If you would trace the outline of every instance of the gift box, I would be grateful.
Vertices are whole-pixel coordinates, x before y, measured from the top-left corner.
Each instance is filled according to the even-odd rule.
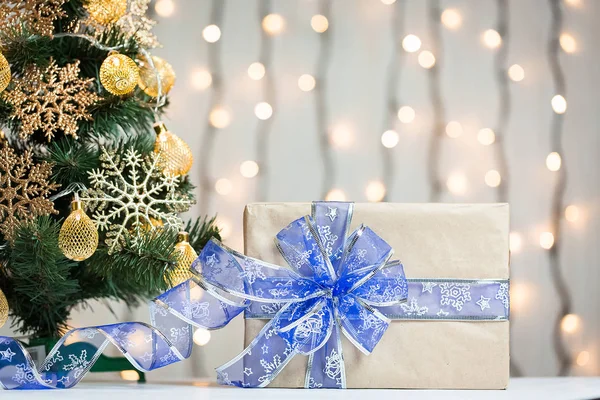
[[[347,388],[493,389],[505,389],[509,378],[509,323],[508,319],[509,235],[509,208],[507,204],[424,204],[358,203],[354,206],[351,231],[361,223],[372,229],[394,249],[396,258],[401,259],[407,279],[428,281],[420,286],[412,285],[410,291],[433,292],[443,290],[446,281],[461,280],[475,284],[483,282],[504,282],[490,295],[475,293],[457,303],[446,295],[446,304],[485,311],[490,308],[489,299],[500,299],[506,307],[506,318],[464,320],[460,318],[404,319],[392,320],[381,340],[370,355],[365,355],[346,338],[341,336]],[[255,203],[247,206],[244,213],[244,239],[245,255],[281,266],[287,265],[272,239],[290,222],[311,213],[311,203]],[[304,388],[307,368],[307,357],[296,355],[268,386],[273,387]],[[265,319],[247,318],[245,322],[245,342],[248,346],[255,339],[267,322]],[[440,307],[439,315],[449,315]],[[409,290],[408,303],[412,299]]]

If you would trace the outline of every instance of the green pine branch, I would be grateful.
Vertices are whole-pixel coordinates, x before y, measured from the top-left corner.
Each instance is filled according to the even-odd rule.
[[[76,295],[81,289],[77,280],[71,276],[71,270],[78,264],[65,258],[58,246],[58,235],[60,228],[60,223],[46,216],[17,226],[14,244],[10,252],[9,261],[5,267],[9,280],[4,285],[3,290],[7,296],[9,302],[11,315],[15,318],[15,324],[21,333],[33,333],[34,335],[56,337],[65,330],[69,313],[72,306],[72,296]]]

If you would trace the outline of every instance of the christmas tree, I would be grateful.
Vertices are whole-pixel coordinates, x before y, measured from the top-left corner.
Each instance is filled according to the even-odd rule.
[[[176,78],[170,64],[149,53],[159,45],[151,30],[155,23],[146,16],[149,0],[3,0],[0,6],[0,145],[0,326],[3,322],[3,292],[8,302],[8,309],[19,332],[37,337],[57,338],[68,329],[69,315],[74,308],[99,299],[120,300],[133,307],[190,276],[190,263],[210,237],[219,235],[213,218],[201,218],[184,224],[177,214],[187,211],[193,203],[193,186],[187,177],[192,161],[190,148],[159,121],[168,101],[167,95]],[[182,228],[188,234],[177,234]]]

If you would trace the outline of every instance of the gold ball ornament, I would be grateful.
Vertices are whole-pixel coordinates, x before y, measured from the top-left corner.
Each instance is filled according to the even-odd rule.
[[[126,14],[127,10],[127,0],[88,0],[85,7],[93,20],[103,25],[111,24],[116,22]]]
[[[122,54],[114,53],[116,54],[110,54],[103,62],[100,68],[100,80],[105,89],[111,93],[111,94],[120,96],[132,92],[136,87],[139,80],[139,68],[134,60]]]
[[[77,197],[72,203],[72,211],[63,224],[60,231],[58,241],[60,249],[67,258],[77,261],[82,261],[93,255],[97,248],[99,240],[98,231],[94,223],[83,210],[82,204]]]
[[[190,269],[192,264],[198,256],[197,254],[189,242],[189,234],[186,232],[179,232],[178,237],[178,242],[175,246],[175,251],[178,256],[178,263],[174,270],[170,272],[168,281],[172,286],[176,286],[188,280],[194,276]]]
[[[0,290],[0,328],[7,322],[8,318],[9,311],[8,302],[2,290]]]
[[[179,175],[186,175],[190,170],[193,163],[193,156],[190,147],[179,137],[168,130],[163,122],[158,122],[153,126],[157,135],[154,152],[160,156],[164,174]]]
[[[151,56],[154,66],[154,70],[145,59],[138,59],[141,65],[140,72],[140,79],[138,84],[143,91],[150,96],[154,97],[158,97],[158,84],[157,73],[160,78],[161,84],[161,92],[163,96],[170,91],[174,84],[176,79],[175,73],[171,65],[163,59],[156,56]]]
[[[2,92],[6,89],[10,82],[11,78],[11,73],[10,66],[7,60],[4,55],[0,52],[0,92]]]

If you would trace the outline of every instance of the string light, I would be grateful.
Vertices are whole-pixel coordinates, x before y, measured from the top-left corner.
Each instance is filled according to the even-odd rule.
[[[588,364],[590,360],[590,353],[587,351],[580,351],[576,359],[576,361],[577,365],[582,367]]]
[[[251,178],[255,177],[258,173],[259,171],[259,167],[258,165],[255,161],[249,160],[242,162],[240,166],[240,172],[243,177],[247,178]]]
[[[342,190],[333,188],[335,189],[330,190],[325,197],[326,202],[327,201],[346,201],[347,199],[346,195],[345,194]]]
[[[326,31],[328,29],[329,25],[328,19],[323,15],[319,14],[315,15],[311,18],[311,26],[314,31],[318,33],[322,33]]]
[[[199,328],[194,332],[193,337],[193,341],[196,345],[201,346],[207,345],[211,338],[211,332],[205,329]]]
[[[272,13],[265,16],[262,21],[262,27],[267,34],[272,35],[276,35],[280,34],[283,30],[285,26],[285,20],[281,15]]]
[[[206,85],[211,87],[210,96],[210,102],[208,109],[205,128],[201,138],[200,149],[201,154],[198,161],[200,174],[200,180],[201,188],[199,196],[200,212],[204,214],[209,213],[211,202],[213,198],[215,190],[213,177],[211,173],[212,161],[216,153],[214,146],[217,133],[217,129],[222,129],[228,127],[231,121],[231,114],[221,105],[223,100],[223,70],[221,60],[221,41],[207,46],[207,74],[200,76],[199,83],[199,87]],[[211,7],[209,25],[213,25],[217,26],[222,25],[224,18],[224,2],[221,0],[211,0]],[[210,80],[206,78],[210,75]]]
[[[157,0],[155,4],[155,11],[159,16],[164,17],[169,17],[174,14],[175,9],[175,5],[173,1],[174,0]]]
[[[203,29],[202,34],[203,38],[209,43],[214,43],[216,42],[220,39],[221,35],[221,31],[219,27],[216,25],[212,24],[207,26]]]
[[[382,145],[387,148],[392,148],[396,147],[399,141],[399,137],[397,132],[393,130],[387,130],[382,134],[381,139]]]
[[[254,80],[258,80],[262,79],[265,75],[266,70],[263,64],[259,62],[254,62],[249,66],[247,71],[250,78]]]
[[[399,99],[398,91],[405,53],[401,51],[403,32],[404,34],[405,2],[401,1],[394,4],[391,14],[390,23],[390,56],[387,69],[385,88],[385,107],[382,107],[383,114],[381,131],[385,132],[381,136],[382,147],[379,147],[381,154],[380,158],[382,169],[382,183],[387,188],[381,201],[388,201],[393,188],[397,181],[395,177],[397,168],[395,166],[395,158],[390,149],[398,145],[399,137],[394,128],[396,124],[395,119],[397,117],[401,120],[406,121],[414,119],[414,110],[411,108],[402,108],[398,110]]]
[[[311,91],[315,88],[316,82],[315,78],[312,75],[308,74],[304,74],[299,77],[298,81],[298,85],[301,90],[305,92],[307,92]]]
[[[570,205],[565,208],[565,219],[570,222],[576,222],[579,220],[580,216],[580,211],[578,207],[574,205]]]
[[[570,6],[578,8],[579,7],[582,5],[582,1],[580,0],[565,0],[565,3]]]
[[[325,198],[328,192],[332,187],[336,179],[336,173],[335,164],[333,159],[330,135],[327,88],[328,71],[333,52],[331,44],[332,42],[332,30],[328,30],[319,35],[319,52],[317,58],[315,69],[315,80],[317,84],[315,88],[314,100],[315,108],[316,132],[318,136],[319,149],[322,165],[321,197]],[[321,0],[319,3],[319,14],[331,21],[331,0]]]
[[[577,51],[577,43],[575,39],[571,34],[567,33],[562,33],[559,38],[560,45],[563,50],[567,53],[573,53]]]
[[[436,60],[435,57],[432,52],[428,51],[429,50],[425,50],[419,53],[418,59],[419,65],[424,68],[428,69],[432,68],[435,64]]]
[[[493,49],[498,48],[502,43],[502,39],[500,35],[496,30],[492,29],[488,29],[483,33],[482,37],[483,43],[484,43],[486,47]]]
[[[554,172],[560,170],[562,162],[562,160],[560,154],[556,152],[552,152],[547,156],[546,161],[546,165],[549,170]]]
[[[216,181],[215,185],[215,189],[218,194],[222,195],[226,195],[230,194],[233,188],[233,186],[230,180],[225,178],[221,178]]]
[[[467,188],[467,180],[466,176],[462,173],[457,172],[450,175],[446,181],[446,185],[450,193],[457,195],[465,195]]]
[[[405,51],[411,53],[417,52],[421,47],[421,42],[420,38],[415,35],[411,34],[405,36],[402,42],[402,46]]]
[[[563,133],[564,115],[556,110],[552,116],[550,128],[551,156],[545,160],[549,170],[557,171],[554,182],[551,200],[550,227],[555,236],[551,237],[557,241],[547,252],[549,260],[549,270],[558,301],[558,310],[557,320],[562,319],[571,313],[572,303],[568,285],[563,275],[563,269],[561,265],[561,252],[562,246],[558,242],[562,236],[561,233],[564,208],[564,197],[567,186],[567,177],[565,168],[560,168],[563,163],[561,156],[563,152]],[[550,0],[551,17],[551,24],[549,29],[547,54],[549,67],[552,79],[554,93],[565,94],[566,90],[565,74],[560,65],[560,58],[561,52],[560,37],[563,30],[563,13],[561,0]],[[573,356],[568,346],[563,340],[560,329],[555,325],[553,333],[554,348],[559,364],[558,376],[567,376],[573,364]],[[564,101],[564,112],[566,108],[566,101]]]
[[[397,1],[395,0],[381,0],[382,3],[386,5],[391,5],[395,3]]]
[[[514,253],[519,252],[522,248],[523,242],[521,234],[517,232],[510,232],[509,237],[509,247],[511,252]]]
[[[260,119],[261,120],[265,120],[269,119],[272,115],[273,114],[273,110],[270,104],[266,102],[260,102],[255,106],[254,110],[256,117]]]
[[[332,131],[330,137],[331,144],[335,147],[339,149],[350,148],[354,141],[353,135],[346,125],[337,125]]]
[[[461,136],[463,132],[462,126],[459,122],[455,121],[450,121],[446,126],[445,131],[448,137],[453,138],[457,138]]]
[[[459,28],[462,24],[462,17],[458,11],[454,9],[447,9],[442,12],[441,17],[442,22],[447,28],[451,30],[455,30]]]
[[[566,112],[567,108],[567,104],[566,100],[562,95],[558,94],[554,96],[553,97],[551,101],[551,105],[554,112],[558,114],[563,114]]]
[[[273,108],[277,108],[276,101],[276,94],[275,79],[272,66],[274,37],[283,31],[285,22],[282,16],[278,14],[271,13],[271,8],[272,2],[269,0],[260,0],[258,8],[258,16],[261,23],[259,51],[258,61],[263,65],[266,72],[261,89],[262,89],[261,102],[256,105],[254,110],[256,115],[259,120],[256,127],[255,153],[257,162],[249,170],[251,177],[257,176],[256,185],[256,199],[263,202],[268,197],[269,179],[268,157],[271,142],[270,137],[273,121]],[[261,166],[260,171],[257,165]]]
[[[508,74],[511,80],[515,82],[519,82],[523,80],[525,78],[525,74],[524,70],[521,66],[517,64],[513,64],[508,70]]]
[[[139,373],[137,371],[133,370],[125,370],[120,372],[121,379],[125,380],[126,381],[139,381],[140,377]]]
[[[197,90],[201,91],[206,89],[211,86],[212,82],[212,76],[208,70],[202,69],[198,69],[192,72],[191,81],[192,86]]]
[[[398,111],[397,116],[399,120],[403,123],[407,124],[412,122],[415,118],[416,114],[414,109],[412,107],[408,106],[402,106]]]
[[[431,202],[435,202],[440,201],[443,185],[443,181],[440,172],[440,163],[442,147],[442,140],[444,136],[445,127],[447,123],[444,102],[442,95],[442,88],[440,74],[441,69],[440,66],[441,58],[443,54],[443,34],[442,30],[440,0],[430,0],[428,3],[427,16],[428,14],[428,30],[432,51],[440,57],[437,64],[428,69],[428,80],[429,94],[432,111],[432,120],[431,135],[427,159],[427,177],[430,191],[429,198]],[[450,181],[450,186],[458,190],[458,192],[466,190],[466,179],[463,175],[463,185],[460,184],[460,180],[450,176],[446,182],[446,187]]]
[[[210,113],[209,118],[210,124],[214,127],[218,129],[223,129],[230,125],[231,120],[231,116],[229,112],[224,108],[220,106],[216,106]]]
[[[487,146],[493,144],[495,141],[495,136],[496,136],[493,130],[489,128],[484,128],[480,130],[479,131],[477,137],[478,142],[483,145]]]
[[[496,170],[489,170],[485,175],[485,182],[489,187],[493,187],[494,188],[499,186],[501,182],[501,177],[500,173]]]
[[[489,137],[488,141],[493,138],[495,156],[498,170],[489,171],[484,178],[488,186],[496,188],[495,194],[497,202],[504,203],[509,202],[508,189],[508,182],[509,176],[508,161],[503,139],[506,135],[511,112],[511,94],[508,79],[511,75],[518,79],[519,66],[507,68],[509,45],[509,0],[496,0],[497,18],[495,31],[500,39],[498,45],[502,44],[494,54],[493,73],[497,85],[498,105],[495,129]],[[516,361],[515,357],[510,358],[510,367],[511,375],[523,376],[522,370]],[[500,140],[496,141],[496,132]],[[510,353],[515,353],[513,348]],[[513,323],[510,329],[514,329]]]
[[[554,235],[550,232],[542,232],[540,235],[539,243],[542,248],[547,250],[551,249],[554,245],[555,240]]]
[[[561,320],[561,321],[560,325],[563,332],[570,334],[574,333],[578,331],[580,326],[580,318],[578,315],[574,314],[566,314]]]
[[[386,191],[385,185],[379,181],[372,181],[368,183],[365,191],[368,202],[379,202],[385,197]]]

